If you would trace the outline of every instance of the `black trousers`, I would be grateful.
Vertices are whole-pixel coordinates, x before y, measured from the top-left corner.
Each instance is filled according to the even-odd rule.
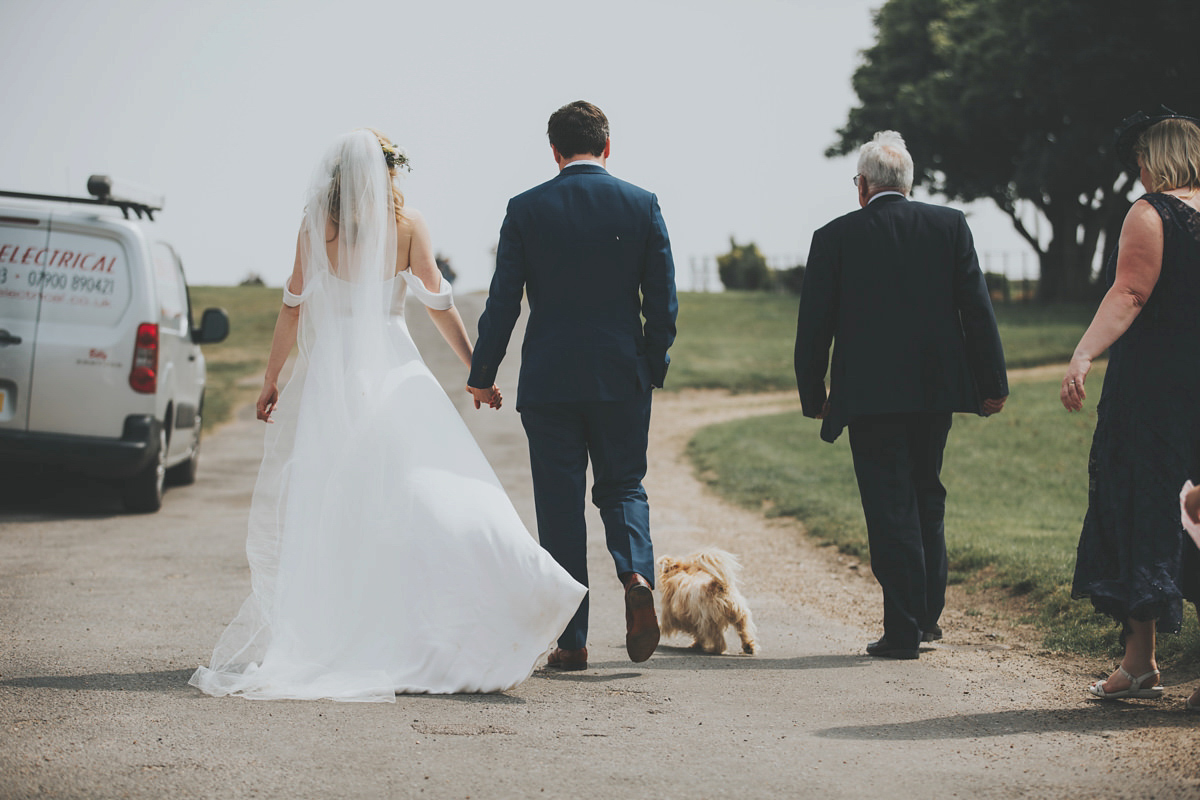
[[[944,449],[952,421],[951,413],[910,413],[861,416],[848,425],[854,465],[867,526],[872,569],[882,588],[884,597],[884,633],[890,644],[906,648],[918,648],[922,632],[936,626],[944,606],[948,570],[944,531],[945,489],[939,479]]]

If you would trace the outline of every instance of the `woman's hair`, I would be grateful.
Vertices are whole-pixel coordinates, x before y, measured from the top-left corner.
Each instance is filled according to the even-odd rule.
[[[858,173],[866,178],[869,188],[897,188],[906,194],[911,191],[914,173],[913,160],[907,150],[902,135],[894,131],[882,131],[874,134],[873,140],[861,146],[857,167]]]
[[[395,180],[397,167],[408,163],[406,159],[396,160],[388,157],[388,170],[391,181],[395,218],[398,224],[403,220],[403,211],[404,199]],[[378,140],[385,154],[390,153],[395,154],[399,152],[399,148],[386,136],[373,128],[367,128]]]
[[[1158,192],[1187,187],[1200,188],[1200,127],[1190,121],[1182,119],[1166,119],[1149,127],[1140,134],[1133,148],[1150,178],[1149,191]]]
[[[372,128],[365,128],[376,137],[384,154],[391,185],[395,218],[397,224],[402,223],[404,199],[395,180],[397,167],[407,165],[407,159],[390,139],[380,132]],[[341,193],[340,166],[335,163],[333,167],[329,185],[328,210],[333,224],[340,229],[341,223]]]

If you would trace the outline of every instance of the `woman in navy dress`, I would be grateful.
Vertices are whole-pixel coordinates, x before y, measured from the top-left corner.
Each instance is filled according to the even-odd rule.
[[[1200,482],[1200,414],[1195,413],[1200,391],[1200,174],[1200,122],[1163,108],[1150,117],[1140,113],[1126,120],[1118,136],[1117,151],[1128,168],[1137,170],[1147,193],[1134,203],[1124,221],[1118,246],[1106,268],[1108,290],[1092,322],[1076,348],[1061,387],[1060,400],[1069,411],[1081,410],[1085,396],[1084,385],[1093,360],[1109,349],[1109,362],[1097,411],[1098,416],[1089,463],[1089,504],[1080,539],[1072,595],[1090,598],[1096,610],[1122,622],[1125,650],[1120,666],[1106,679],[1089,686],[1090,695],[1100,699],[1161,697],[1163,691],[1155,657],[1155,631],[1175,633],[1181,628],[1182,600],[1200,600],[1200,557],[1180,522],[1179,491],[1188,478]],[[1200,691],[1188,703],[1200,702]]]

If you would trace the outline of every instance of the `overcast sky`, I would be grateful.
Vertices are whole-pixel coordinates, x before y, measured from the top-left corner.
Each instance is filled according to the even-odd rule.
[[[728,250],[729,236],[752,241],[779,262],[805,259],[813,229],[855,207],[854,158],[823,158],[855,100],[849,81],[863,49],[872,43],[871,11],[881,0],[618,0],[586,5],[517,0],[458,2],[179,0],[3,0],[0,4],[0,188],[84,195],[87,175],[100,172],[155,188],[168,200],[159,227],[182,254],[190,283],[233,284],[253,272],[280,286],[290,270],[305,186],[316,161],[336,135],[361,126],[378,127],[407,149],[415,170],[401,182],[408,203],[426,214],[438,250],[449,256],[464,289],[482,288],[490,278],[492,249],[508,198],[555,175],[544,126],[555,107],[582,98],[598,104],[610,118],[613,143],[610,172],[657,192],[672,239],[681,289],[690,286],[692,261]],[[969,210],[979,249],[997,269],[1005,251],[1016,274],[1024,247],[1000,212],[982,204]]]

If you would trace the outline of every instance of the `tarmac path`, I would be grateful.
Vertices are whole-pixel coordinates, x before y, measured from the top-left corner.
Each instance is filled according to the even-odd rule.
[[[679,554],[710,543],[738,553],[745,565],[744,586],[760,630],[761,655],[704,656],[668,640],[646,664],[631,664],[624,654],[621,598],[594,509],[589,515],[593,597],[589,671],[536,674],[515,690],[495,695],[398,697],[395,705],[209,698],[185,683],[249,591],[244,545],[246,515],[262,447],[262,429],[248,409],[205,440],[199,482],[169,491],[158,515],[122,515],[98,485],[48,476],[9,479],[0,501],[0,798],[272,798],[780,797],[1161,798],[1200,797],[1200,778],[1192,746],[1197,719],[1180,710],[1188,686],[1172,685],[1159,705],[1134,702],[1097,707],[1082,698],[1087,666],[1040,652],[1005,619],[970,614],[958,592],[945,618],[946,640],[910,663],[868,658],[862,646],[879,632],[879,591],[864,568],[804,539],[798,522],[772,519],[722,503],[696,479],[682,452],[693,431],[714,421],[793,407],[790,394],[734,397],[714,392],[656,394],[648,487],[657,552]],[[417,305],[407,310],[418,345],[464,415],[532,531],[535,527],[524,435],[515,410],[516,351],[501,371],[508,402],[501,412],[474,411],[461,387],[466,376]],[[478,316],[482,297],[458,299],[469,327]]]

